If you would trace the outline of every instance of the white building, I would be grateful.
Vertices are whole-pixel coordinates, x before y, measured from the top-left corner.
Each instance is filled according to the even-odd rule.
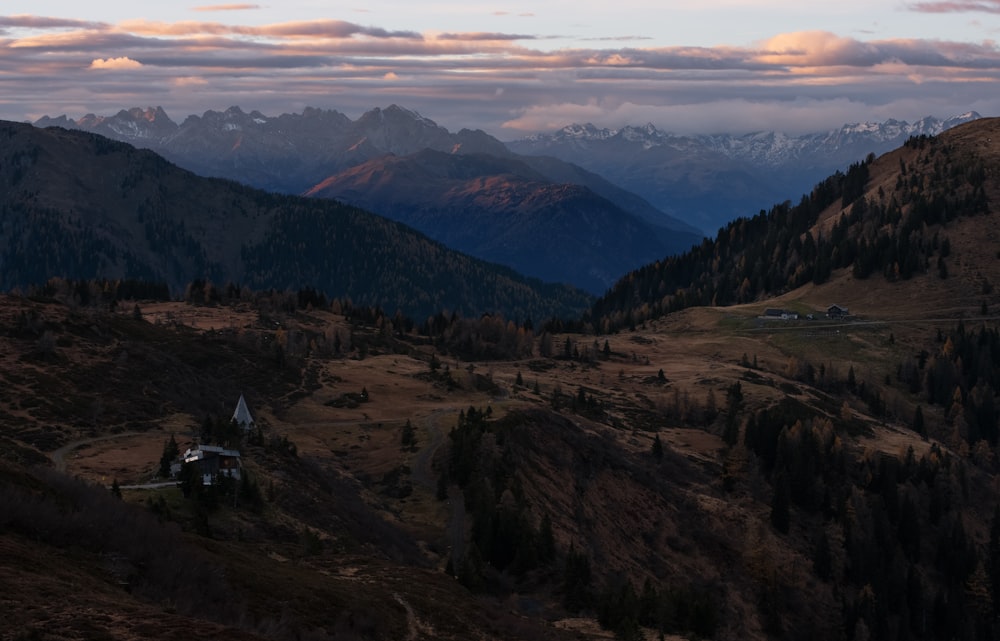
[[[185,451],[182,457],[183,463],[195,465],[201,473],[204,485],[212,485],[215,476],[227,476],[237,480],[241,479],[241,456],[239,451],[227,449],[217,446],[199,445]]]

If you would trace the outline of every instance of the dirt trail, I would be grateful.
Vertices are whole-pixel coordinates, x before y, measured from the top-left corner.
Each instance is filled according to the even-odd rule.
[[[408,633],[405,641],[416,641],[419,635],[419,624],[415,613],[411,605],[406,601],[397,593],[394,593],[394,598],[405,610],[407,615]]]
[[[441,417],[446,414],[452,414],[460,410],[453,408],[436,410],[427,416],[425,420],[428,442],[413,459],[411,469],[411,477],[413,482],[433,492],[437,492],[437,478],[433,471],[432,465],[435,454],[445,441],[446,434],[441,422]],[[463,493],[458,486],[452,485],[448,489],[449,516],[447,526],[447,535],[450,546],[450,558],[454,567],[458,567],[465,554],[465,520],[466,516]]]
[[[77,440],[66,444],[49,454],[57,471],[65,473],[66,469],[65,459],[67,454],[80,447],[99,442],[135,436],[141,434],[137,432],[125,432],[117,434],[107,435]]]
[[[417,454],[412,463],[411,470],[411,478],[415,483],[432,491],[436,491],[437,481],[432,468],[433,459],[437,451],[444,442],[445,433],[440,421],[441,415],[455,413],[457,409],[442,409],[434,411],[426,417],[425,421],[428,437],[428,442]]]

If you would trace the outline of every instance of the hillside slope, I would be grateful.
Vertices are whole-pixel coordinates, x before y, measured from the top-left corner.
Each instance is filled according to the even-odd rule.
[[[411,226],[462,252],[490,261],[507,264],[523,274],[571,284],[596,294],[603,293],[619,276],[644,263],[687,249],[698,240],[693,234],[667,231],[631,214],[582,186],[549,183],[543,175],[518,160],[468,154],[461,156],[428,150],[404,157],[390,156],[373,160],[330,177],[307,192],[310,196],[337,199],[385,215]]]
[[[931,295],[937,299],[926,308],[968,310],[984,303],[988,308],[998,303],[993,285],[1000,281],[1000,267],[995,258],[997,248],[993,221],[1000,198],[998,138],[1000,119],[986,118],[960,126],[935,137],[912,138],[904,146],[877,159],[873,156],[824,180],[797,204],[786,202],[754,217],[737,219],[691,252],[646,266],[628,275],[594,306],[592,320],[616,328],[692,305],[745,303],[791,292],[810,283],[843,282],[834,301],[849,307],[855,299],[885,306],[896,300],[914,301]]]
[[[398,223],[334,202],[269,194],[226,181],[202,178],[174,166],[154,154],[92,134],[55,128],[42,130],[23,124],[5,123],[0,128],[0,206],[5,224],[0,231],[0,286],[6,289],[42,284],[49,278],[131,278],[166,282],[176,294],[194,279],[209,279],[219,287],[229,282],[260,288],[315,288],[330,297],[350,298],[357,304],[378,305],[420,317],[446,309],[467,314],[498,312],[515,319],[576,315],[588,304],[588,296],[580,291],[524,278],[510,270],[459,254]]]
[[[86,308],[73,301],[75,283],[53,283],[50,299],[5,298],[0,317],[2,435],[0,511],[0,574],[19,588],[0,597],[14,628],[73,639],[171,637],[187,626],[213,638],[324,639],[608,639],[670,634],[721,640],[860,637],[993,638],[991,605],[1000,582],[987,573],[1000,553],[989,546],[991,513],[997,502],[995,440],[962,444],[989,413],[978,385],[971,386],[965,413],[910,392],[908,359],[924,348],[931,379],[959,360],[986,376],[999,362],[968,357],[981,335],[947,324],[758,326],[760,306],[688,309],[615,336],[531,334],[487,319],[436,319],[429,335],[397,319],[346,317],[320,307],[290,312],[279,295],[247,293],[222,307],[146,302],[111,313],[102,301]],[[220,437],[238,394],[245,394],[262,431],[239,444],[249,485],[185,495],[179,487],[129,489],[154,478],[165,444],[174,436],[182,448]],[[530,339],[529,353],[506,360],[459,361],[469,346],[512,339]],[[90,485],[42,469],[48,457]],[[124,486],[125,507],[105,489],[112,479]],[[910,419],[922,404],[922,424]]]

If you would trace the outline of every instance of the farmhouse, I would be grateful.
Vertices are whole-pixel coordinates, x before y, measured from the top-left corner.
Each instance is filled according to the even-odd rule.
[[[215,477],[220,476],[227,476],[237,480],[241,479],[241,456],[239,451],[222,448],[217,446],[198,445],[185,451],[182,457],[183,463],[195,466],[202,476],[203,485],[212,485]]]
[[[837,304],[833,304],[827,309],[826,314],[828,318],[843,318],[849,315],[849,309],[846,307]]]

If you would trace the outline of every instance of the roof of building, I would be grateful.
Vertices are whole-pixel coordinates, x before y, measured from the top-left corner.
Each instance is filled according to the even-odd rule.
[[[198,445],[186,450],[182,458],[184,462],[191,462],[197,460],[201,460],[212,456],[241,458],[241,453],[237,450],[232,450],[217,446],[203,445]]]
[[[245,401],[244,396],[241,394],[236,408],[232,417],[232,420],[242,427],[246,428],[254,425],[254,421]]]

